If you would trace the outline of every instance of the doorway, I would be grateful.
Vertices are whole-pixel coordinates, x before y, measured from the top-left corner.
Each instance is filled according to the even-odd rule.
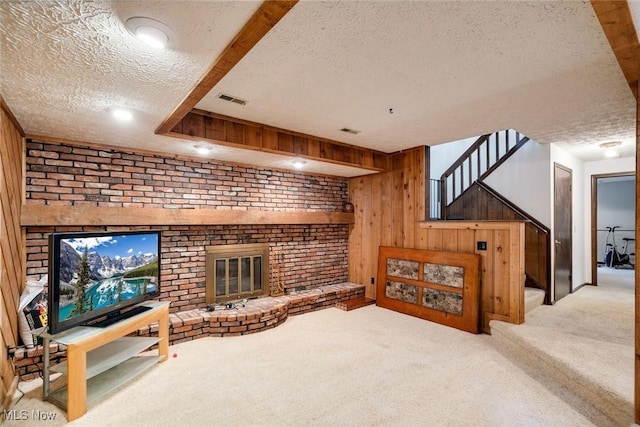
[[[572,174],[572,170],[554,162],[554,246],[555,250],[554,261],[554,301],[557,301],[570,293],[572,288]]]
[[[613,244],[615,239],[616,249],[620,252],[635,253],[635,240],[629,240],[635,238],[635,172],[622,172],[609,174],[592,175],[591,182],[591,268],[592,284],[597,285],[603,278],[608,279],[612,274],[623,280],[634,277],[635,255],[628,258],[630,264],[617,265],[614,269],[607,265],[605,258],[608,248],[606,243]],[[608,227],[620,226],[613,233],[609,233]]]

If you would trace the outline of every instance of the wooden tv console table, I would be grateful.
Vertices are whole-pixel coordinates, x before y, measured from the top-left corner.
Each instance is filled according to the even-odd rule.
[[[152,301],[141,304],[152,308],[146,311],[103,328],[97,327],[79,326],[57,334],[42,334],[44,351],[43,384],[43,398],[66,410],[68,422],[74,420],[86,413],[88,403],[102,396],[158,363],[164,362],[168,356],[168,317],[169,303]],[[67,361],[50,367],[49,363],[50,359],[49,348],[50,341],[55,341],[67,346]],[[125,337],[129,334],[154,322],[158,322],[158,337]],[[66,378],[66,384],[51,392],[50,372],[62,373]],[[158,343],[157,357],[137,354]]]

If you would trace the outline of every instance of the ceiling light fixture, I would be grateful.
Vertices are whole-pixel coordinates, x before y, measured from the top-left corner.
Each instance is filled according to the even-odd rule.
[[[623,143],[620,141],[610,141],[612,142],[601,143],[599,146],[605,150],[604,155],[608,158],[614,158],[619,157],[618,151],[614,148],[619,146]]]
[[[112,115],[117,119],[121,121],[131,121],[133,118],[133,114],[129,111],[125,109],[119,108],[115,108],[113,109],[112,110]]]
[[[619,157],[619,153],[614,149],[610,148],[611,149],[607,149],[604,154],[606,158],[614,158]]]
[[[126,21],[125,26],[130,33],[134,36],[148,45],[158,49],[165,48],[170,40],[172,35],[171,29],[165,24],[152,18],[144,17],[132,17]]]
[[[203,155],[208,155],[212,151],[211,147],[204,145],[195,145],[196,151],[197,149],[198,154]]]
[[[299,169],[305,168],[304,167],[306,163],[305,161],[297,159],[297,160],[292,161],[294,168]]]

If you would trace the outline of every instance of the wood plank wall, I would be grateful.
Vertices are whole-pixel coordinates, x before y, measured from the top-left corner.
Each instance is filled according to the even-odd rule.
[[[527,276],[527,286],[537,287],[545,291],[545,303],[551,302],[550,289],[551,272],[550,267],[551,262],[550,255],[550,231],[541,224],[537,225],[527,220],[527,216],[506,204],[486,187],[475,183],[446,209],[445,218],[455,218],[469,220],[507,221],[525,221],[525,272]]]
[[[17,383],[17,379],[13,363],[8,354],[7,346],[13,347],[17,345],[18,330],[17,319],[17,308],[21,292],[24,286],[25,263],[26,263],[24,234],[20,225],[20,209],[24,198],[23,172],[24,134],[21,128],[2,99],[0,98],[1,109],[0,114],[0,195],[1,199],[0,232],[0,323],[1,343],[0,347],[2,386],[2,393],[0,401],[5,409]]]
[[[489,320],[498,319],[521,324],[524,320],[524,222],[478,222],[454,221],[424,222],[428,215],[426,203],[428,199],[426,180],[428,159],[428,147],[420,147],[392,155],[392,167],[390,171],[374,175],[352,178],[349,183],[349,197],[355,208],[355,223],[351,226],[349,242],[349,280],[366,286],[366,297],[375,298],[379,245],[388,246],[479,254],[482,260],[481,328],[487,333]],[[477,251],[476,241],[487,241],[487,251]]]
[[[490,333],[489,322],[494,319],[516,324],[524,323],[524,300],[525,264],[524,241],[525,233],[524,222],[500,221],[496,222],[484,221],[437,221],[421,223],[418,235],[423,235],[428,244],[425,248],[418,244],[417,248],[435,251],[445,251],[478,254],[481,259],[480,327],[483,331]],[[479,250],[476,242],[486,242],[486,250]]]
[[[262,124],[243,120],[201,110],[192,110],[166,135],[198,141],[211,141],[212,143],[253,150],[299,157],[378,171],[388,168],[389,158],[387,154],[330,140],[315,137],[283,129],[270,127]]]
[[[425,198],[426,185],[425,176],[425,164],[427,157],[427,147],[420,147],[392,155],[391,169],[383,173],[353,178],[349,182],[349,198],[355,209],[355,224],[351,226],[349,242],[349,280],[366,286],[366,297],[375,298],[376,291],[375,278],[377,274],[378,248],[384,246],[415,248],[414,238],[420,221],[424,221],[426,217]]]

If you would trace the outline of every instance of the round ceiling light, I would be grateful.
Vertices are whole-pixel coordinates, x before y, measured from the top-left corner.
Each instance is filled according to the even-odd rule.
[[[615,158],[620,156],[620,154],[615,149],[611,148],[607,149],[606,148],[604,155],[608,158]]]
[[[210,146],[204,145],[195,145],[194,147],[198,153],[199,155],[203,155],[204,156],[210,154],[210,153],[212,150]]]
[[[604,155],[605,157],[610,158],[614,158],[619,157],[619,153],[615,148],[623,144],[622,143],[621,141],[610,141],[612,142],[607,142],[599,144],[600,148],[604,149],[605,150]]]
[[[129,32],[134,36],[148,45],[158,49],[165,48],[171,39],[172,33],[171,29],[165,24],[152,18],[144,17],[132,17],[126,21],[125,26]]]
[[[305,161],[298,159],[297,159],[292,162],[294,168],[299,169],[301,169],[305,167],[306,163]]]
[[[115,108],[111,111],[113,116],[117,119],[121,121],[131,121],[133,118],[133,114],[129,111],[125,109],[119,108]]]

